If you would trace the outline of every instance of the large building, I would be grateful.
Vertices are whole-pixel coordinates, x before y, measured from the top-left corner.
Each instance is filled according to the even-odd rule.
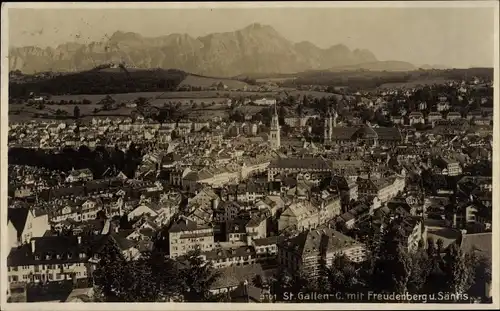
[[[9,282],[20,282],[33,283],[58,281],[89,278],[96,267],[98,260],[100,251],[110,239],[110,235],[91,235],[87,236],[48,236],[33,238],[27,243],[11,249],[7,261]]]
[[[182,217],[180,220],[173,224],[169,230],[170,256],[173,258],[185,255],[185,254],[198,248],[202,251],[210,251],[215,247],[214,236],[214,228],[207,226],[201,226],[189,219]]]
[[[278,222],[278,230],[281,232],[287,230],[300,230],[298,231],[313,229],[320,225],[320,210],[310,202],[306,201],[298,201],[300,202],[295,202],[286,208],[280,216]]]
[[[368,145],[380,145],[391,146],[399,144],[403,142],[403,137],[399,129],[395,127],[376,127],[364,126],[360,127],[332,127],[331,144],[343,145],[355,143],[359,144],[364,143]]]
[[[319,157],[317,158],[280,158],[273,161],[271,163],[268,167],[268,181],[277,181],[288,175],[294,175],[301,174],[303,179],[310,180],[317,180],[331,176],[331,168],[327,159]]]
[[[291,271],[299,271],[304,273],[311,277],[317,276],[319,271],[322,260],[327,266],[331,266],[336,256],[344,255],[350,260],[354,262],[360,262],[365,260],[366,253],[364,245],[349,237],[339,232],[329,228],[301,232],[301,233],[283,242],[278,245],[278,259],[279,263]]]

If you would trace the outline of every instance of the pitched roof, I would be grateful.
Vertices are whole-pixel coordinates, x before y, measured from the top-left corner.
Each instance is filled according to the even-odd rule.
[[[250,282],[256,275],[264,276],[264,270],[260,264],[251,264],[253,265],[236,266],[232,266],[220,269],[221,275],[217,280],[211,287],[211,289],[227,288],[229,287],[238,286],[242,281],[246,280]]]
[[[332,140],[348,140],[352,139],[354,135],[359,129],[358,127],[333,127],[332,130]]]
[[[460,247],[466,252],[473,251],[480,254],[485,256],[491,260],[492,258],[492,250],[493,246],[492,237],[492,232],[487,233],[467,234],[463,235]]]
[[[280,246],[293,251],[304,256],[313,255],[318,253],[333,252],[355,245],[359,245],[360,243],[353,239],[335,230],[328,228],[324,229],[312,230],[301,232],[296,236],[280,244]]]
[[[31,243],[35,243],[35,248],[33,253],[31,244],[25,244],[19,247],[11,249],[7,261],[9,266],[14,266],[38,264],[53,264],[62,262],[66,263],[71,262],[83,262],[90,256],[99,252],[111,236],[108,235],[90,235],[81,237],[73,236],[46,236],[31,239]],[[84,260],[79,257],[81,253],[88,255]],[[48,254],[51,258],[46,258]],[[57,260],[57,255],[61,256]],[[78,242],[79,237],[82,240]]]
[[[13,225],[17,232],[17,233],[19,237],[24,228],[29,210],[28,208],[8,208],[8,221],[10,221]]]
[[[198,230],[203,228],[205,227],[200,226],[195,222],[185,217],[183,217],[173,224],[169,230],[169,233],[192,231]]]
[[[395,127],[377,127],[372,129],[377,133],[379,140],[402,140],[403,138],[401,133],[399,129]]]

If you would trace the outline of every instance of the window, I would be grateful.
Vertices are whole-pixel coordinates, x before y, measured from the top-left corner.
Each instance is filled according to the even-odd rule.
[[[49,280],[53,280],[53,274],[48,274],[48,278]]]
[[[40,270],[39,266],[37,265],[35,265],[34,268],[35,272],[39,272]]]

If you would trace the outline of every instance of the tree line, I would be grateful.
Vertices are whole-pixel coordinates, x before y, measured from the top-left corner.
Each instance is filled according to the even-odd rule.
[[[81,146],[76,150],[70,147],[66,147],[59,151],[53,151],[37,149],[17,148],[10,148],[8,152],[8,158],[9,164],[18,165],[25,165],[37,167],[42,167],[50,170],[67,172],[73,169],[82,169],[87,168],[91,170],[95,178],[100,177],[109,169],[117,173],[121,171],[128,177],[133,177],[137,168],[142,160],[142,148],[132,143],[126,153],[117,148],[110,149],[100,146],[92,150],[85,146]]]
[[[469,302],[478,297],[486,301],[484,283],[491,282],[491,262],[488,258],[462,251],[456,242],[446,249],[442,240],[435,241],[431,239],[419,243],[417,250],[408,249],[408,240],[402,229],[400,219],[396,218],[390,221],[385,219],[382,226],[374,226],[370,238],[366,243],[368,258],[364,263],[354,263],[342,255],[334,258],[332,266],[327,266],[323,260],[319,262],[319,272],[316,277],[297,271],[290,271],[281,267],[272,279],[259,275],[248,281],[254,286],[269,289],[270,293],[269,298],[275,302],[327,302],[323,300],[304,300],[299,297],[313,293],[330,294],[329,302],[404,302],[404,295],[416,295],[431,302]],[[152,251],[145,254],[137,260],[126,261],[114,247],[109,247],[103,250],[100,262],[93,276],[98,301],[113,302],[153,302],[179,300],[190,302],[213,301],[227,301],[227,294],[211,295],[209,291],[213,285],[221,276],[220,271],[201,259],[199,250],[191,252],[181,259],[170,259],[157,244],[163,241],[158,237]],[[373,295],[392,294],[400,294],[400,301],[373,301]],[[366,293],[348,298],[337,293],[357,293]],[[372,298],[366,294],[372,292]]]
[[[151,252],[142,253],[140,259],[127,261],[115,246],[110,242],[101,252],[100,260],[97,268],[92,277],[95,291],[94,298],[95,302],[155,302],[184,301],[189,302],[218,301],[221,297],[210,295],[209,289],[220,276],[220,273],[214,269],[212,265],[204,262],[200,257],[200,251],[196,250],[189,253],[181,260],[170,259],[160,248],[153,248]],[[155,241],[159,242],[161,237]]]
[[[329,302],[419,302],[438,303],[451,302],[458,303],[471,302],[478,297],[484,302],[489,301],[485,294],[484,284],[491,281],[491,259],[468,252],[464,252],[455,242],[445,250],[443,240],[435,241],[431,239],[419,243],[417,251],[411,251],[408,247],[408,241],[405,237],[399,222],[395,220],[388,224],[386,228],[374,229],[367,243],[368,260],[360,264],[351,262],[344,256],[335,257],[331,266],[327,266],[323,261],[320,265],[320,271],[317,278],[312,279],[307,275],[299,272],[282,269],[271,282],[271,292],[274,299],[281,302],[311,302],[300,299],[299,293],[316,293],[331,294]],[[389,297],[384,301],[374,301],[374,294]],[[407,301],[404,296],[419,297],[419,301]],[[339,295],[335,293],[363,293],[356,296]],[[290,300],[290,295],[296,299]]]
[[[186,74],[182,71],[172,70],[162,71],[158,73],[146,71],[129,72],[130,76],[123,73],[119,73],[95,71],[91,71],[54,77],[49,79],[19,83],[15,82],[9,84],[9,96],[13,98],[29,98],[31,93],[39,94],[42,93],[56,95],[103,94],[128,93],[135,92],[144,92],[175,91],[177,87],[185,78]]]

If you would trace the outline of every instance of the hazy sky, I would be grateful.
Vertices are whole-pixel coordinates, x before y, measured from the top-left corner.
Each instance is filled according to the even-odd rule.
[[[494,58],[494,10],[490,8],[469,8],[314,8],[202,9],[25,9],[9,9],[9,32],[10,46],[54,46],[69,41],[86,42],[103,40],[105,34],[110,35],[117,30],[136,32],[146,36],[158,36],[173,33],[186,33],[195,37],[215,32],[233,31],[255,23],[270,25],[292,42],[309,41],[322,48],[341,43],[351,48],[365,48],[371,50],[379,60],[398,60],[407,61],[417,65],[428,64],[435,64],[458,67],[483,66],[493,66]],[[81,34],[81,39],[76,39],[76,34]]]

